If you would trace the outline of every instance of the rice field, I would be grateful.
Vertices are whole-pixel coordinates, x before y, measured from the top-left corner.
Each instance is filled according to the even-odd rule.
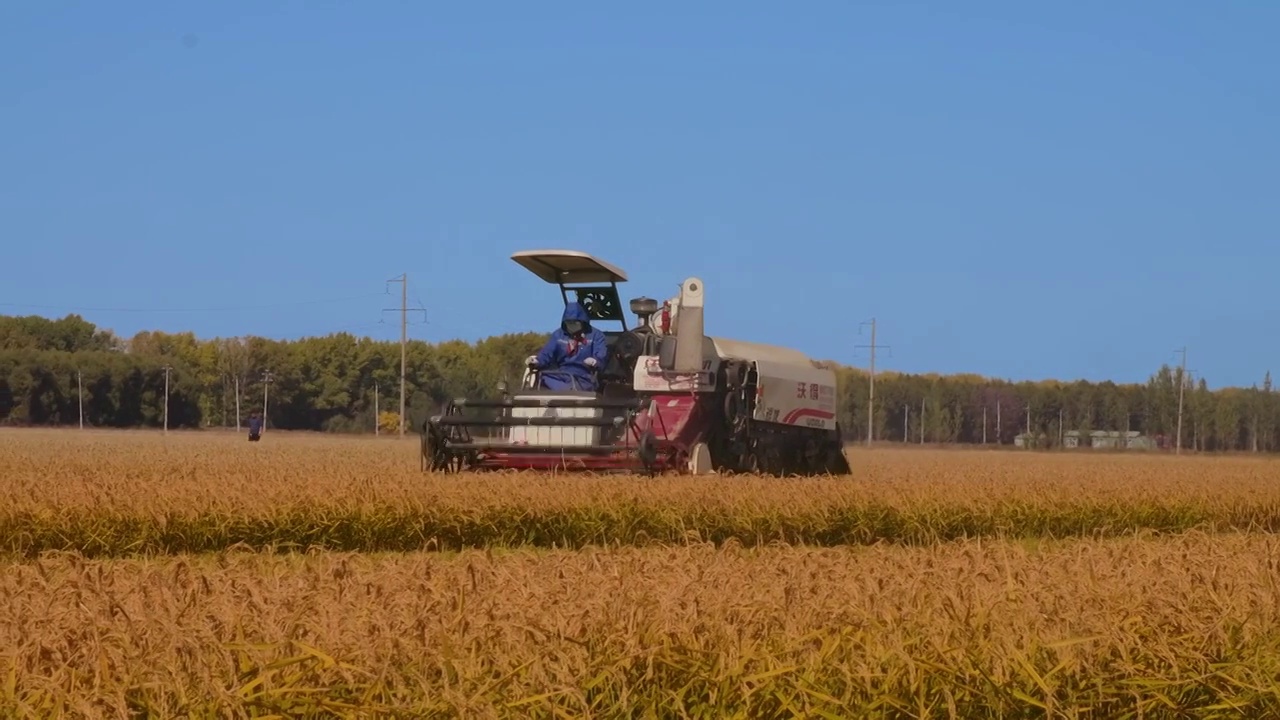
[[[429,476],[418,471],[414,441],[268,433],[259,444],[229,434],[8,430],[0,432],[0,709],[4,717],[964,717],[1262,717],[1280,712],[1280,462],[1259,457],[1033,454],[963,450],[850,449],[853,477],[808,479],[589,477],[570,475]]]

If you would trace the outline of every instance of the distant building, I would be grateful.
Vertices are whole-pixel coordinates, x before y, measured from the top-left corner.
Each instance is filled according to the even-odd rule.
[[[1138,431],[1113,431],[1099,430],[1090,432],[1087,436],[1079,431],[1072,430],[1064,434],[1064,446],[1068,448],[1088,447],[1098,449],[1133,449],[1148,450],[1157,448],[1157,442],[1152,438],[1144,436]]]
[[[1030,447],[1043,445],[1047,438],[1045,434],[1034,435],[1024,432],[1014,436],[1014,445],[1017,447]]]

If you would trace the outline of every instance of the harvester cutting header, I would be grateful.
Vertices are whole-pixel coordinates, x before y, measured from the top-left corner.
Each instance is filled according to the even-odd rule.
[[[740,472],[808,475],[849,473],[836,416],[836,376],[797,350],[707,336],[704,332],[704,285],[697,276],[681,282],[679,294],[663,303],[643,296],[629,301],[637,324],[630,328],[621,306],[618,283],[628,281],[623,271],[586,253],[568,250],[537,250],[514,253],[513,260],[549,284],[558,285],[565,306],[564,321],[542,352],[528,359],[519,389],[500,386],[498,399],[457,398],[423,425],[422,469],[453,472],[491,469],[606,470],[654,473],[672,470],[685,473]]]

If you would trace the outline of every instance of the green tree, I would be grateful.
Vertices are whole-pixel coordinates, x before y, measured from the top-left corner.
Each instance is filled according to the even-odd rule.
[[[400,344],[342,333],[284,341],[253,337],[199,339],[192,333],[140,332],[125,341],[74,314],[55,321],[40,317],[0,317],[0,424],[72,425],[78,422],[82,392],[86,424],[100,427],[158,426],[164,418],[164,366],[171,366],[169,405],[171,427],[235,426],[237,396],[243,418],[262,405],[263,391],[269,390],[268,416],[271,427],[346,432],[373,432],[375,388],[382,412],[399,414]],[[978,443],[1009,443],[1024,430],[1030,405],[1032,431],[1055,445],[1064,430],[1135,430],[1172,437],[1176,428],[1178,373],[1164,364],[1142,384],[1043,381],[1015,382],[972,375],[907,374],[881,370],[876,378],[875,434],[882,440],[919,442],[921,429],[929,442]],[[548,336],[530,332],[494,336],[474,343],[409,341],[405,382],[409,427],[415,430],[452,397],[494,395],[500,379],[516,386],[523,371],[523,359],[539,349]],[[1186,391],[1183,447],[1213,451],[1255,448],[1260,452],[1280,452],[1280,399],[1267,372],[1260,387],[1209,389],[1205,377]],[[838,418],[848,439],[865,440],[867,428],[868,373],[826,361],[814,362],[837,373]],[[273,377],[269,387],[263,384],[266,371]]]

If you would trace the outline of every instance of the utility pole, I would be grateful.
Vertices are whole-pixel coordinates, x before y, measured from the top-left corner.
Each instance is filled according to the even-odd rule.
[[[82,372],[77,369],[77,385],[78,393],[79,415],[79,428],[83,431],[84,423],[83,398],[82,381]]]
[[[908,442],[909,440],[908,434],[909,430],[909,405],[904,405],[904,444]]]
[[[1027,408],[1027,446],[1028,448],[1032,447],[1032,443],[1038,439],[1032,436],[1032,405],[1028,401]]]
[[[164,431],[167,435],[168,428],[169,410],[169,393],[171,366],[165,364],[164,368],[165,376],[164,407],[163,411],[164,421]]]
[[[1186,359],[1186,347],[1184,346],[1178,350],[1182,357],[1178,380],[1179,380],[1178,408],[1177,423],[1177,434],[1175,455],[1180,453],[1182,442],[1183,410],[1183,402],[1185,385]]]
[[[1192,450],[1196,452],[1200,452],[1200,430],[1202,419],[1198,413],[1196,420],[1192,425]],[[1187,380],[1187,385],[1192,388],[1194,393],[1195,385],[1195,380],[1194,376],[1196,371],[1188,371]]]
[[[262,381],[264,385],[262,427],[261,432],[265,433],[267,426],[268,400],[268,391],[270,383],[273,382],[273,373],[268,370],[263,372]]]
[[[924,445],[925,437],[925,400],[923,397],[921,402],[920,425],[920,444]]]
[[[1002,429],[1001,406],[1001,402],[998,398],[997,403],[997,425],[996,429],[997,441],[997,445],[1002,445]]]
[[[406,386],[407,350],[407,272],[396,278],[392,278],[386,282],[390,283],[399,282],[402,286],[402,303],[399,309],[401,314],[401,357],[400,390],[399,435],[404,438],[406,423],[405,415],[406,407]]]
[[[857,345],[856,348],[870,348],[870,384],[869,389],[867,442],[868,448],[872,445],[874,434],[874,407],[875,385],[875,363],[876,351],[878,347],[890,347],[888,346],[877,346],[876,341],[877,321],[874,317],[868,321],[861,324],[859,328],[859,334],[861,334],[861,326],[870,325],[871,329],[871,345]]]
[[[236,404],[236,426],[237,432],[241,432],[241,393],[239,380],[241,380],[237,374],[234,379],[235,391],[236,396],[235,400]]]

